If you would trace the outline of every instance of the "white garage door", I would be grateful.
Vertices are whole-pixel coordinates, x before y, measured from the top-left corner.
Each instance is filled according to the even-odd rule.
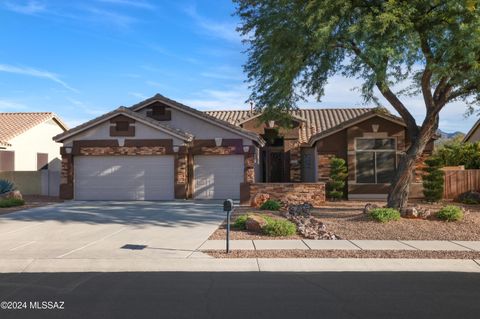
[[[194,198],[199,199],[223,199],[227,198],[240,199],[240,185],[244,180],[244,155],[200,155],[194,157]]]
[[[74,187],[76,200],[170,200],[174,198],[174,156],[80,156],[74,158],[74,178],[75,182]]]

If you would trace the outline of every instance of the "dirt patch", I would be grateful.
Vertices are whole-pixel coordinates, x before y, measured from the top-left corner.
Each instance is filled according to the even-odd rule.
[[[246,207],[240,207],[235,209],[235,210],[231,217],[231,225],[230,240],[269,240],[273,239],[277,240],[288,239],[302,239],[303,237],[298,234],[286,237],[276,237],[268,236],[264,234],[260,233],[252,232],[245,230],[236,229],[233,225],[236,218],[237,217],[244,214],[250,213],[263,214],[274,218],[283,219],[287,220],[282,216],[280,212],[264,211],[252,208]],[[221,240],[226,238],[226,219],[213,234],[208,238],[211,240]]]
[[[25,205],[13,207],[5,208],[0,208],[0,215],[11,213],[17,211],[38,207],[45,206],[60,202],[64,202],[63,201],[57,197],[48,196],[34,195],[24,195],[23,197],[25,201]]]
[[[406,219],[385,223],[381,223],[374,221],[362,212],[364,206],[367,202],[344,202],[327,203],[327,205],[319,209],[312,210],[312,214],[323,222],[326,226],[328,230],[333,232],[343,239],[354,240],[480,240],[480,205],[465,205],[454,203],[456,205],[464,207],[466,211],[463,221],[457,222],[445,222],[437,219],[433,216],[426,220],[418,219]],[[440,209],[444,205],[453,203],[433,204],[428,204],[417,202],[417,204],[429,208],[434,213]],[[384,205],[384,202],[378,202],[377,205]]]
[[[215,258],[397,258],[420,259],[480,259],[480,252],[456,251],[394,251],[390,250],[384,251],[365,251],[331,250],[263,250],[247,251],[241,250],[231,251],[228,255],[223,251],[219,251],[207,250],[209,251],[202,251]]]

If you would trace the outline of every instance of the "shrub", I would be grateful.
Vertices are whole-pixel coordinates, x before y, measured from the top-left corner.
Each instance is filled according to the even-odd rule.
[[[462,220],[464,215],[462,210],[458,207],[453,205],[447,205],[438,211],[437,216],[439,219],[447,221],[458,221]]]
[[[374,220],[384,223],[384,222],[393,221],[399,220],[401,217],[400,213],[398,210],[391,208],[376,208],[372,210],[371,210],[369,214]]]
[[[344,197],[345,181],[347,177],[347,169],[345,160],[337,157],[333,157],[330,161],[330,178],[327,184],[327,196],[332,199],[340,199]]]
[[[281,204],[279,201],[275,200],[273,200],[269,199],[262,204],[260,208],[262,210],[268,210],[277,211],[281,208]]]
[[[8,193],[16,189],[15,184],[12,182],[8,180],[2,179],[0,179],[0,194]]]
[[[473,205],[480,204],[480,192],[470,191],[468,191],[461,194],[455,199],[457,202],[461,202],[461,203]]]
[[[244,214],[245,215],[238,216],[235,220],[233,225],[235,228],[244,230],[246,229],[246,225],[245,224],[248,217],[248,215]]]
[[[442,166],[441,159],[435,158],[430,158],[425,161],[426,166],[423,170],[427,173],[423,178],[423,193],[427,201],[432,202],[438,202],[443,197],[444,185],[444,172],[440,169]]]
[[[297,229],[295,224],[287,220],[270,218],[271,217],[265,216],[264,217],[267,222],[267,223],[263,229],[263,231],[266,235],[271,236],[291,236],[295,234],[296,234]]]
[[[17,206],[21,206],[25,204],[25,202],[23,199],[7,198],[8,199],[4,199],[0,200],[0,208],[5,208]]]

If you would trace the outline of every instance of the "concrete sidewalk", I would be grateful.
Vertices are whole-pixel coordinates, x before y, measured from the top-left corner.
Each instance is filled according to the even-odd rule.
[[[201,258],[195,259],[171,258],[169,259],[138,259],[134,262],[130,259],[27,259],[7,260],[0,262],[0,273],[51,273],[74,272],[374,272],[391,271],[402,272],[471,272],[480,273],[480,260],[454,259],[350,259],[346,258],[340,259],[336,258],[316,259],[293,259],[289,258],[277,259],[254,259],[219,259]]]
[[[230,240],[230,246],[232,250],[290,250],[294,249],[307,250],[408,250],[431,251],[480,251],[480,241],[440,241],[394,240]],[[226,244],[225,240],[207,240],[198,250],[224,250]]]

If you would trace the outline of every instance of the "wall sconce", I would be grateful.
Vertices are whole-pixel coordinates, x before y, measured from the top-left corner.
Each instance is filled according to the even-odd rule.
[[[275,125],[275,121],[274,120],[270,120],[269,122],[268,120],[268,126],[269,128],[273,128]]]
[[[215,138],[215,143],[217,147],[218,147],[222,146],[222,140],[224,139],[220,138],[217,138],[219,137]]]
[[[120,138],[119,137],[118,142],[119,147],[123,147],[125,144],[125,140],[124,138]]]
[[[72,150],[72,146],[64,146],[64,151],[65,149],[66,154],[71,154]]]
[[[379,128],[379,124],[372,124],[372,131],[376,133],[377,131],[378,133]]]
[[[175,146],[177,145],[173,146],[173,152],[178,153],[179,151],[179,146]]]
[[[246,145],[248,146],[243,146],[243,149],[244,153],[248,153],[250,149],[250,146]]]

